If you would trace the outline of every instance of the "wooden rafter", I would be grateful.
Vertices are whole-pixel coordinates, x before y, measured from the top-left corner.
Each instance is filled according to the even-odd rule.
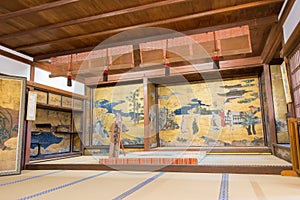
[[[11,12],[3,14],[0,15],[0,20],[6,20],[15,17],[32,13],[37,12],[38,12],[49,9],[56,7],[57,7],[71,3],[77,2],[80,0],[60,0],[55,2],[47,3],[33,7],[31,7],[24,9],[13,12]]]
[[[263,1],[259,1],[232,6],[229,7],[216,9],[190,15],[184,15],[184,16],[167,19],[162,20],[158,21],[139,24],[135,25],[108,30],[100,32],[98,32],[76,36],[65,38],[43,42],[26,45],[19,47],[18,47],[14,50],[18,51],[36,48],[41,46],[67,42],[76,40],[85,39],[91,37],[96,37],[104,35],[115,34],[120,32],[129,30],[137,28],[149,27],[153,27],[171,23],[175,23],[175,22],[188,20],[220,14],[227,12],[230,12],[255,7],[267,5],[275,3],[283,2],[283,0],[265,0]]]
[[[19,56],[15,54],[10,53],[1,49],[0,50],[0,55],[2,55],[6,57],[10,58],[14,60],[16,60],[23,63],[31,65],[33,64],[33,61],[31,61],[22,57]]]
[[[266,25],[274,23],[278,21],[278,19],[276,15],[266,17],[257,19],[246,20],[233,23],[224,24],[208,27],[202,28],[195,30],[191,30],[184,32],[183,33],[187,35],[197,34],[202,33],[220,30],[239,26],[247,25],[251,26],[262,25]],[[73,50],[69,50],[58,52],[46,54],[39,56],[34,57],[34,60],[38,61],[39,60],[47,59],[51,57],[55,57],[63,55],[71,54],[76,53],[91,51],[96,47],[94,46],[90,46],[92,47],[78,48]],[[136,40],[131,40],[127,43],[126,41],[122,41],[121,43],[113,43],[108,45],[104,45],[100,47],[107,48],[121,45],[130,44],[137,44],[141,42],[148,42],[156,40],[166,39],[169,38],[168,35],[158,35],[160,36],[144,38],[143,37],[142,41],[138,39],[135,41]]]
[[[39,32],[63,27],[82,23],[88,22],[105,18],[118,15],[131,13],[140,11],[152,8],[178,3],[183,2],[188,0],[164,0],[166,1],[161,1],[133,7],[104,13],[97,15],[66,21],[62,22],[48,25],[17,32],[4,35],[0,36],[0,40],[3,40],[28,34],[31,34],[35,32]]]

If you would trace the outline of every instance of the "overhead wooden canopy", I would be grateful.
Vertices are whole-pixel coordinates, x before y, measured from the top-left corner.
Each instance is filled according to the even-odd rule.
[[[272,27],[277,21],[279,13],[284,0],[141,0],[137,1],[133,0],[55,0],[0,0],[0,44],[4,46],[32,57],[36,60],[41,60],[68,54],[89,51],[108,38],[121,32],[138,28],[147,27],[157,27],[166,28],[190,35],[192,34],[210,32],[227,28],[238,27],[244,25],[249,25],[252,52],[244,52],[235,56],[230,55],[224,56],[224,60],[235,58],[255,57],[261,55]],[[107,44],[107,47],[122,44],[132,44],[154,40],[158,33],[149,31],[134,35],[134,37],[129,34],[127,37],[118,38]],[[160,36],[162,39],[169,36]]]

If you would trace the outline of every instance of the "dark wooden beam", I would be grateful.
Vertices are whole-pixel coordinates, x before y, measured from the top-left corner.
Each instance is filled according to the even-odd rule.
[[[233,23],[224,24],[208,27],[192,30],[186,31],[182,33],[188,35],[197,34],[225,29],[229,28],[246,25],[252,26],[261,25],[266,25],[278,22],[278,19],[276,15],[272,15],[272,16],[265,17],[263,18],[255,19],[240,21]],[[174,34],[170,35],[162,35],[144,38],[138,38],[134,40],[126,41],[122,41],[105,45],[101,45],[101,49],[107,48],[114,47],[122,45],[129,45],[136,44],[153,41],[158,40],[167,39],[171,37],[172,35],[174,38]],[[92,46],[88,47],[80,48],[69,50],[58,52],[50,53],[37,56],[33,57],[35,61],[46,59],[59,56],[71,54],[84,52],[91,51],[96,48],[94,47],[96,46]],[[179,35],[182,36],[182,34]]]
[[[31,7],[24,9],[13,12],[11,12],[3,14],[0,15],[0,20],[7,20],[7,19],[15,17],[32,13],[37,12],[38,12],[49,9],[56,7],[57,7],[71,3],[77,2],[80,0],[61,0],[59,1],[58,1],[47,3],[33,7]]]
[[[0,55],[3,55],[4,56],[20,62],[31,65],[34,64],[32,63],[34,62],[29,60],[14,54],[8,52],[0,49]]]
[[[188,0],[164,0],[166,1],[161,1],[147,4],[145,5],[141,5],[129,8],[118,10],[113,11],[96,15],[67,21],[48,25],[17,32],[4,35],[0,35],[0,40],[3,40],[28,34],[31,34],[37,32],[47,31],[53,29],[59,28],[72,25],[88,22],[96,20],[113,16],[131,13],[141,11],[152,8],[164,6],[168,5],[183,2]]]
[[[273,59],[278,49],[281,45],[283,40],[283,31],[282,26],[278,25],[280,24],[275,24],[272,28],[270,32],[268,37],[261,55],[263,63],[269,64]]]
[[[246,9],[278,3],[283,2],[283,0],[269,0],[267,1],[259,1],[247,3],[239,5],[231,6],[229,7],[216,9],[190,15],[188,15],[157,21],[144,23],[135,25],[108,30],[100,32],[97,32],[89,34],[81,35],[54,40],[43,42],[26,45],[15,48],[16,51],[26,50],[27,49],[31,49],[47,45],[50,45],[58,43],[65,43],[74,40],[78,40],[85,39],[91,37],[96,37],[105,35],[109,35],[138,28],[149,27],[155,27],[171,23],[175,23],[179,21],[191,20],[192,19],[210,16],[215,15],[219,15],[224,13],[229,12]]]

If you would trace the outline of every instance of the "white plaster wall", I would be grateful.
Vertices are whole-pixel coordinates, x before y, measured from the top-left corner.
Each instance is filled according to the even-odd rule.
[[[49,86],[57,88],[63,90],[71,92],[78,94],[84,95],[85,91],[84,88],[84,84],[80,83],[81,82],[73,81],[72,79],[72,87],[68,87],[67,84],[67,79],[64,77],[49,78],[49,76],[50,72],[37,68],[35,68],[35,75],[34,79],[36,83],[38,83]]]
[[[50,73],[44,70],[37,68],[35,68],[35,82],[38,83],[71,92],[78,94],[85,95],[84,84],[81,83],[76,81],[72,81],[72,87],[68,87],[67,84],[67,79],[64,77],[53,78],[49,78]],[[26,77],[28,81],[29,79],[30,81],[30,65],[8,58],[4,56],[0,55],[0,73],[7,74],[5,75],[17,76]],[[9,49],[0,45],[0,49],[19,56],[29,60],[32,62],[33,58]]]
[[[295,28],[299,22],[300,18],[300,0],[296,0],[284,24],[283,25],[284,39],[285,43],[286,43],[291,35],[295,29]]]
[[[0,55],[0,73],[2,73],[8,75],[15,76],[26,77],[28,81],[30,78],[30,65],[8,58],[4,56]]]

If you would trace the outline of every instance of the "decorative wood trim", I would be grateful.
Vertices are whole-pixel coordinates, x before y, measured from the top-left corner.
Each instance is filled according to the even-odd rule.
[[[266,1],[257,1],[228,7],[224,8],[220,8],[190,15],[186,15],[184,16],[167,19],[135,25],[108,30],[100,32],[97,32],[89,34],[81,35],[65,38],[54,40],[26,45],[18,47],[14,50],[18,51],[35,48],[46,45],[49,45],[59,43],[64,43],[73,40],[77,40],[84,39],[90,37],[97,37],[103,35],[107,35],[114,34],[125,31],[137,28],[148,27],[154,27],[159,26],[170,23],[174,23],[180,21],[189,20],[197,18],[210,16],[223,13],[228,12],[246,9],[254,7],[261,6],[269,5],[275,3],[283,2],[283,0],[270,0]]]
[[[2,55],[6,57],[10,58],[14,60],[16,60],[23,63],[30,65],[34,64],[32,63],[34,62],[29,60],[14,54],[8,52],[0,49],[0,55]]]
[[[56,7],[58,7],[66,4],[73,3],[78,1],[80,0],[62,0],[58,1],[47,3],[40,5],[32,7],[31,7],[24,9],[13,12],[11,12],[3,14],[0,15],[0,21],[9,19],[15,17],[32,13],[37,12],[38,12],[49,9]]]
[[[33,34],[31,33],[38,32],[49,31],[49,30],[63,27],[87,22],[105,18],[119,15],[131,13],[149,9],[178,3],[186,1],[187,0],[163,0],[165,1],[160,1],[143,5],[134,6],[134,7],[117,10],[92,16],[90,16],[78,19],[71,20],[53,24],[48,25],[27,30],[17,32],[0,36],[0,40],[2,40],[20,36],[28,34]],[[0,16],[0,21],[1,19],[1,14]]]

